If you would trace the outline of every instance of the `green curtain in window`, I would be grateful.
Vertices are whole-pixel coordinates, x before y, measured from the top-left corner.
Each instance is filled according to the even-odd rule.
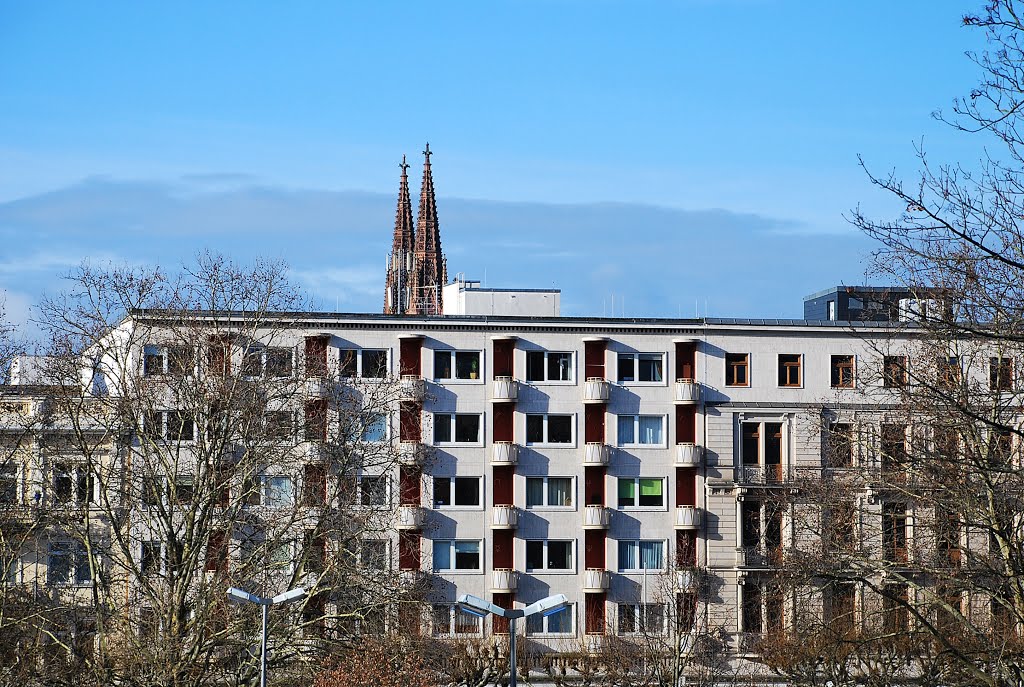
[[[640,489],[640,496],[661,496],[663,483],[661,479],[639,479]]]
[[[627,499],[632,500],[635,495],[635,482],[630,479],[619,479],[618,495],[620,500]]]

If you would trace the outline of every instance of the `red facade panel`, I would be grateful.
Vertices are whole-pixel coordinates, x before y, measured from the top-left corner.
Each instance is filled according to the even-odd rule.
[[[400,426],[400,440],[418,442],[422,440],[421,414],[421,407],[419,403],[412,401],[402,401],[400,404],[399,414]]]
[[[418,338],[413,339],[402,339],[400,342],[400,374],[403,375],[421,376],[421,356],[422,340]]]
[[[585,467],[584,490],[585,505],[605,505],[605,477],[606,469],[602,467]]]
[[[500,607],[508,609],[513,607],[515,595],[510,593],[496,593],[492,595],[492,603]],[[492,623],[493,633],[498,634],[508,634],[509,630],[509,623],[508,619],[496,616],[492,616]]]
[[[494,467],[493,474],[493,505],[513,505],[513,475],[514,469],[510,466]]]
[[[493,349],[493,373],[495,377],[514,377],[514,369],[513,357],[515,345],[515,341],[510,339],[504,340],[494,340]]]
[[[309,336],[305,338],[305,372],[307,377],[314,377],[325,376],[328,370],[327,359],[329,336],[319,336]]]
[[[606,342],[602,341],[589,341],[585,343],[585,378],[605,378],[605,358]]]
[[[401,466],[399,472],[399,483],[400,505],[420,505],[421,501],[421,472],[416,468]]]
[[[493,533],[492,543],[493,547],[492,558],[494,568],[503,568],[510,569],[514,567],[513,558],[513,532],[510,530],[495,530]]]
[[[585,424],[584,433],[586,442],[592,442],[605,443],[605,416],[606,404],[589,404],[585,406]]]
[[[676,443],[696,443],[696,405],[676,405]]]
[[[695,361],[696,343],[681,342],[676,344],[676,379],[695,379]]]
[[[676,566],[685,568],[697,566],[697,532],[690,530],[678,530],[676,533]]]
[[[686,505],[691,506],[696,506],[696,468],[676,468],[676,506]]]
[[[585,595],[585,633],[590,634],[604,634],[605,630],[605,617],[606,593],[589,593]]]
[[[499,441],[510,442],[514,440],[514,406],[506,403],[492,405],[492,416],[493,420],[492,431],[493,441]]]
[[[402,570],[416,570],[420,568],[420,535],[412,532],[399,532],[399,568]]]
[[[585,530],[585,568],[604,569],[606,564],[605,548],[606,544],[606,530]]]

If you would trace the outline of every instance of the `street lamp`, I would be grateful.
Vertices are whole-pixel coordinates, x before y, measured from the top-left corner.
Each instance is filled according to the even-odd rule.
[[[510,647],[510,676],[509,687],[516,687],[517,682],[516,677],[516,620],[538,614],[548,616],[560,612],[568,606],[568,599],[563,593],[547,597],[521,609],[505,609],[473,595],[463,594],[458,599],[458,607],[464,612],[481,618],[489,614],[509,619]]]
[[[296,588],[270,598],[264,598],[237,588],[232,587],[227,590],[227,595],[231,601],[242,603],[249,602],[262,606],[262,629],[260,687],[266,687],[267,648],[268,642],[268,625],[269,609],[271,605],[283,604],[299,600],[306,595],[306,590],[302,588]]]

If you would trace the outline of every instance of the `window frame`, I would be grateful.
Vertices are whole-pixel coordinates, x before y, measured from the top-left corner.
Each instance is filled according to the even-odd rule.
[[[558,574],[570,574],[575,575],[577,571],[577,543],[575,539],[544,538],[546,539],[526,539],[527,552],[531,544],[541,543],[541,555],[543,563],[543,567],[529,567],[529,552],[524,559],[524,570],[529,573]],[[568,544],[569,566],[564,568],[554,568],[548,567],[549,559],[549,547],[550,543],[563,544]]]
[[[484,625],[482,616],[474,615],[461,610],[457,603],[431,603],[431,636],[438,637],[466,638],[471,637],[482,637]],[[460,626],[457,619],[460,614],[471,621],[476,629],[472,632],[461,632],[457,631]],[[442,607],[447,611],[448,618],[445,632],[438,632],[438,622],[439,611]]]
[[[750,370],[750,353],[730,353],[726,352],[724,360],[725,367],[724,386],[736,388],[749,388],[751,385]],[[745,379],[745,382],[735,382],[736,375],[730,374],[734,371],[742,368]]]
[[[804,354],[800,353],[795,354],[791,353],[779,353],[777,356],[778,388],[804,388],[804,377],[803,372],[804,364]],[[790,378],[790,371],[793,369],[794,365],[797,372],[797,379],[796,383],[791,383]]]
[[[296,505],[296,481],[294,477],[290,475],[286,475],[265,473],[261,473],[256,476],[259,483],[259,507],[279,509],[280,508],[290,508]],[[289,495],[287,503],[271,502],[270,495],[272,487],[272,483],[279,480],[287,480],[290,486],[288,491]]]
[[[358,379],[379,380],[386,379],[390,374],[392,363],[392,352],[390,348],[339,347],[337,356],[339,377],[343,379]],[[384,363],[379,375],[375,374],[371,375],[367,373],[364,357],[366,353],[379,353],[384,352]],[[352,353],[355,365],[350,374],[345,371],[350,367],[346,361],[346,353]]]
[[[619,476],[616,482],[616,509],[624,511],[666,511],[668,507],[668,479],[665,477],[647,477],[639,476],[635,477]],[[639,505],[640,495],[640,482],[644,480],[657,480],[661,482],[662,486],[662,501],[661,505]],[[622,484],[625,479],[633,483],[634,497],[635,505],[622,505],[620,493]]]
[[[1013,391],[1015,386],[1015,359],[1011,356],[999,356],[989,356],[989,391],[1008,392]],[[1002,374],[1004,366],[1007,368],[1008,378],[1004,380]]]
[[[392,503],[392,481],[388,474],[375,474],[371,475],[359,475],[356,479],[356,487],[357,493],[356,506],[363,509],[383,509],[390,508]],[[368,482],[372,480],[384,484],[383,493],[383,503],[375,503],[371,502],[364,503],[364,499],[369,495],[371,499],[376,492],[364,489],[364,482]]]
[[[92,572],[89,566],[88,553],[85,546],[82,542],[63,538],[50,539],[46,552],[46,582],[47,586],[70,587],[84,587],[92,584]],[[69,557],[68,580],[53,580],[52,572],[54,567],[53,560],[55,556]],[[80,579],[79,572],[86,569],[88,575],[87,579]]]
[[[909,383],[909,359],[907,355],[884,355],[882,363],[882,388],[899,389],[905,388]],[[892,373],[898,370],[900,374],[898,378]]]
[[[668,544],[665,539],[651,539],[638,538],[634,539],[617,539],[616,562],[619,573],[628,574],[650,574],[650,571],[665,571],[667,568],[667,554]],[[661,566],[656,568],[650,567],[624,568],[621,565],[622,556],[621,551],[621,547],[626,546],[635,545],[637,550],[637,561],[642,563],[642,558],[640,554],[640,546],[644,543],[660,544],[661,548],[660,556],[661,560]]]
[[[546,510],[573,511],[577,509],[576,481],[575,476],[549,475],[537,476],[525,476],[526,484],[525,509],[530,510]],[[549,479],[565,479],[569,480],[569,493],[572,503],[568,505],[563,504],[555,505],[550,503]],[[537,505],[530,505],[529,498],[529,488],[530,480],[542,480],[543,504]]]
[[[433,412],[432,417],[433,424],[432,431],[432,441],[434,446],[483,446],[485,430],[484,413],[468,413],[451,411],[453,412]],[[478,418],[477,437],[476,441],[456,441],[456,425],[458,416],[474,416]],[[450,434],[451,440],[447,441],[439,441],[437,437],[438,421],[439,416],[446,416],[450,418]]]
[[[856,389],[856,356],[852,354],[832,354],[830,357],[830,387],[834,389]],[[844,371],[848,371],[849,379],[844,380]]]
[[[197,368],[198,356],[194,347],[186,344],[172,344],[151,343],[142,345],[141,366],[141,376],[147,378],[166,376],[186,376],[195,374]],[[172,351],[187,351],[182,361],[191,365],[180,370],[172,368]],[[149,371],[148,359],[160,357],[160,371]]]
[[[433,349],[432,366],[432,380],[439,384],[481,384],[485,383],[484,364],[484,351],[479,349]],[[458,354],[475,354],[477,358],[475,372],[470,371],[470,375],[476,374],[476,377],[458,377]],[[447,377],[442,377],[438,375],[438,355],[449,355],[448,367],[453,376]]]
[[[526,364],[524,377],[526,382],[533,384],[554,385],[574,385],[576,381],[576,351],[568,350],[554,350],[540,349],[540,350],[526,350]],[[568,379],[550,379],[551,358],[554,354],[560,356],[569,355]],[[530,356],[536,356],[543,355],[543,379],[531,378]]]
[[[484,476],[461,475],[445,476],[432,476],[431,487],[432,508],[439,510],[450,510],[479,511],[484,509]],[[459,480],[466,481],[473,480],[477,481],[477,491],[478,503],[474,505],[456,504],[457,484]],[[439,504],[437,500],[438,490],[438,480],[449,480],[448,504]]]
[[[239,367],[239,377],[247,380],[276,379],[290,379],[295,377],[296,371],[295,348],[290,346],[273,346],[253,341],[242,350],[242,356]],[[283,351],[287,356],[289,372],[285,374],[269,374],[271,356],[282,353]],[[259,370],[254,374],[252,370],[247,369],[250,360],[258,355]]]
[[[194,443],[197,439],[197,428],[195,418],[186,416],[187,411],[176,409],[161,409],[143,413],[143,422],[140,433],[140,437],[153,442],[172,443]],[[189,426],[191,430],[187,437],[181,436],[175,437],[171,435],[172,423],[172,417],[180,422],[179,427]],[[150,423],[158,418],[159,427],[152,427]],[[151,430],[157,429],[156,434]]]
[[[666,603],[652,602],[647,603],[631,602],[617,602],[616,607],[615,627],[617,636],[665,636],[668,632],[668,611]],[[660,628],[652,629],[647,627],[650,612],[652,608],[659,608],[661,615]],[[624,607],[632,610],[633,630],[624,630],[622,626],[624,617],[623,612]]]
[[[663,352],[619,351],[616,355],[616,380],[618,384],[625,386],[667,386],[668,382],[667,367],[667,354]],[[640,376],[639,371],[639,363],[642,356],[656,357],[660,358],[660,367],[662,380],[658,381],[644,381],[637,379]],[[633,375],[634,379],[623,379],[621,369],[623,358],[633,358]]]
[[[576,606],[576,602],[571,602],[563,609],[550,615],[536,614],[527,617],[525,624],[524,630],[525,636],[540,637],[575,637],[577,632]],[[552,632],[548,629],[551,618],[562,614],[567,612],[569,619],[569,630],[558,632]],[[535,627],[539,621],[541,628],[539,632]]]
[[[552,448],[574,448],[577,444],[577,421],[576,414],[572,413],[527,413],[525,416],[526,429],[524,446],[528,446]],[[570,442],[554,442],[550,441],[549,421],[551,417],[564,417],[569,418],[570,426]],[[538,442],[529,440],[529,425],[531,418],[542,417],[542,426],[543,440]]]
[[[655,414],[620,414],[616,416],[616,446],[624,448],[647,448],[656,449],[668,447],[667,438],[667,416]],[[635,441],[632,443],[624,443],[619,440],[620,435],[619,428],[621,423],[624,418],[633,418],[633,438],[638,440],[641,436],[641,418],[659,418],[661,427],[660,432],[663,441],[657,443],[647,443]]]
[[[485,564],[484,555],[484,540],[480,539],[434,539],[432,544],[431,551],[431,568],[432,572],[440,572],[448,574],[483,574]],[[457,562],[456,555],[457,553],[455,548],[458,543],[473,543],[477,544],[478,568],[460,568],[456,567],[446,568],[438,568],[435,554],[438,546],[447,544],[449,548],[449,559],[453,565]]]

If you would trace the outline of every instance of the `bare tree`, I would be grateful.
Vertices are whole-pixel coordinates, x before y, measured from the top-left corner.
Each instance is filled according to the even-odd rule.
[[[403,601],[417,599],[422,584],[395,571],[396,511],[391,501],[399,452],[388,431],[399,402],[399,385],[387,372],[386,358],[366,356],[354,378],[347,359],[330,360],[324,337],[306,338],[302,318],[309,305],[278,263],[259,263],[244,269],[219,256],[206,255],[177,276],[146,269],[98,269],[87,264],[70,276],[72,289],[41,304],[41,324],[53,343],[46,359],[47,386],[37,401],[47,412],[35,434],[39,529],[32,538],[34,560],[45,564],[47,580],[34,579],[38,592],[18,624],[41,637],[50,652],[78,662],[82,670],[49,681],[160,685],[250,684],[258,674],[259,610],[255,607],[227,607],[225,590],[232,585],[266,596],[301,585],[310,592],[298,608],[271,612],[272,668],[283,674],[311,675],[323,657],[366,636],[397,627]]]

